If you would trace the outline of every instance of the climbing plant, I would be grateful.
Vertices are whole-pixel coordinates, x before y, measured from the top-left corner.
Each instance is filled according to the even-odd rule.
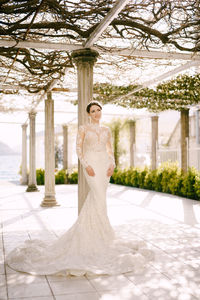
[[[113,120],[109,125],[111,129],[113,138],[113,145],[114,155],[116,167],[119,167],[119,160],[121,152],[120,145],[120,130],[122,127],[122,121],[119,119],[115,119],[117,120]]]
[[[189,106],[198,104],[200,100],[200,73],[192,76],[186,75],[181,75],[172,80],[164,82],[160,84],[154,89],[145,88],[138,91],[129,95],[129,93],[134,91],[138,86],[134,85],[130,85],[125,87],[117,86],[106,84],[98,84],[94,86],[94,91],[97,96],[96,98],[103,103],[114,103],[121,106],[125,107],[138,108],[147,108],[148,110],[157,112],[170,109],[175,110],[180,110],[188,107]]]

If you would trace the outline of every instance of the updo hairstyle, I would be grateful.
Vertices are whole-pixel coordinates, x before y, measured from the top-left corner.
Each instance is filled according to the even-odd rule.
[[[97,101],[93,101],[89,102],[86,108],[86,111],[89,115],[91,106],[96,105],[99,107],[100,107],[101,111],[102,109],[102,108],[101,104]]]

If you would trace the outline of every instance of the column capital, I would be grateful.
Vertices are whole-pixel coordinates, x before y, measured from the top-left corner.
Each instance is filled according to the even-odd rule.
[[[96,61],[99,54],[96,50],[91,50],[90,48],[86,48],[84,49],[74,50],[72,53],[72,58],[76,65],[80,64],[81,63],[89,63],[94,64]]]
[[[129,127],[130,126],[135,126],[136,124],[136,120],[128,120]]]
[[[47,96],[46,100],[53,100],[52,97],[52,92],[50,91],[47,92]]]
[[[22,129],[26,129],[28,125],[29,124],[23,124],[21,125]]]
[[[150,117],[152,118],[150,119],[154,120],[158,120],[159,117],[156,115],[154,115]]]
[[[35,118],[37,113],[34,111],[30,111],[29,114],[29,118]]]
[[[62,124],[63,135],[64,133],[68,133],[69,129],[69,126],[66,124]]]
[[[190,109],[186,107],[187,108],[181,108],[180,111],[184,113],[185,111],[186,113],[189,112]]]

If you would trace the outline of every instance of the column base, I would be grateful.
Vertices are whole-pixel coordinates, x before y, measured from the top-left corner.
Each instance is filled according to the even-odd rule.
[[[59,205],[56,200],[55,197],[56,196],[45,196],[41,204],[39,204],[43,207],[48,207],[59,206]]]
[[[21,186],[22,185],[26,185],[26,187],[28,183],[26,182],[28,181],[20,181]]]
[[[36,185],[35,184],[31,184],[30,186],[29,184],[26,190],[26,192],[35,192],[39,191]]]
[[[23,185],[28,185],[28,178],[21,178],[20,180],[20,184]]]

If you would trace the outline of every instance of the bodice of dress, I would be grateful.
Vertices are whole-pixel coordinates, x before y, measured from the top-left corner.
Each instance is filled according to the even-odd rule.
[[[106,151],[108,154],[110,161],[111,164],[115,165],[113,150],[112,145],[112,140],[111,133],[109,128],[105,126],[96,125],[90,124],[86,124],[88,125],[83,125],[79,127],[77,136],[76,145],[76,151],[79,159],[81,163],[85,168],[89,165],[86,159],[85,158],[84,154],[89,151],[98,152],[102,152]]]

